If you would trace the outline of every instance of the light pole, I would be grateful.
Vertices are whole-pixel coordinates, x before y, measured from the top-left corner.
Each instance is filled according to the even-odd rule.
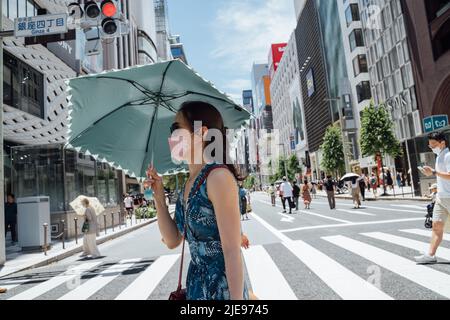
[[[287,158],[286,160],[287,156],[285,150],[285,145],[281,143],[277,145],[284,147],[283,148],[283,155],[285,159],[284,158],[284,163],[285,177],[288,178],[287,167]]]

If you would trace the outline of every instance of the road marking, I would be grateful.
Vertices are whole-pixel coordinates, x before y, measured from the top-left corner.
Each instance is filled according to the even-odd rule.
[[[114,300],[147,300],[150,295],[172,267],[179,258],[180,254],[174,255],[166,255],[160,257],[154,262],[137,278],[124,290]]]
[[[411,208],[413,209],[426,210],[426,206],[410,205],[398,205],[392,204],[389,206],[396,207]]]
[[[376,216],[376,214],[366,212],[362,212],[356,211],[358,209],[353,210],[339,209],[335,209],[338,211],[354,214],[359,215],[372,216]]]
[[[70,281],[78,277],[83,273],[101,264],[101,262],[91,262],[89,263],[84,263],[80,265],[76,266],[57,276],[52,278],[21,293],[8,299],[10,300],[32,300],[38,297],[62,284]]]
[[[138,258],[139,259],[132,259],[122,260],[118,263],[114,265],[103,271],[93,278],[87,281],[74,289],[65,295],[59,298],[58,300],[86,300],[93,295],[102,288],[119,276],[123,272],[131,267],[142,259]]]
[[[368,206],[363,204],[361,208],[362,209],[366,208],[371,209],[381,210],[385,211],[389,211],[390,213],[405,212],[410,213],[414,213],[423,214],[424,212],[425,211],[407,210],[401,209],[397,209],[385,207]],[[355,205],[346,203],[340,202],[336,204],[338,205],[342,205],[351,207],[355,207],[353,206]],[[329,206],[328,205],[328,203],[322,202],[316,202],[316,204],[325,205]]]
[[[280,221],[285,222],[294,223],[292,222],[296,219],[293,216],[289,215],[279,212],[277,213],[283,217]]]
[[[424,236],[431,238],[432,232],[430,231],[419,229],[402,229],[404,230],[399,230],[399,231],[408,233],[413,234]],[[448,241],[450,241],[450,234],[446,233],[444,233],[443,238],[443,240]]]
[[[423,265],[418,265],[412,261],[389,252],[347,237],[338,235],[338,236],[323,237],[323,239],[338,246],[362,257],[378,265],[422,286],[450,299],[450,276]]]
[[[303,210],[298,210],[301,212],[305,214],[307,214],[320,217],[331,220],[341,222],[348,224],[352,223],[351,221],[340,219],[323,215],[309,211]]]
[[[302,241],[294,241],[282,233],[256,214],[252,212],[252,216],[277,237],[281,240],[282,244],[289,250],[321,279],[334,291],[344,299],[393,299],[368,282],[364,280],[318,250]]]
[[[251,284],[253,290],[261,300],[298,300],[288,283],[275,263],[265,249],[261,245],[253,246],[246,250],[242,250]]]
[[[316,229],[320,229],[333,227],[348,227],[365,225],[380,224],[387,224],[401,222],[422,221],[423,221],[423,218],[406,218],[404,219],[382,220],[377,221],[359,222],[350,223],[342,224],[334,224],[324,225],[314,226],[302,227],[287,229],[279,230],[280,232],[285,233],[300,231],[305,230]]]
[[[419,241],[411,239],[389,234],[384,233],[380,232],[370,232],[368,233],[361,233],[362,235],[394,244],[422,252],[428,252],[429,248],[429,243]],[[435,255],[446,260],[450,260],[450,249],[442,247],[440,247]]]
[[[6,282],[0,284],[0,287],[5,289],[7,290],[11,290],[27,282],[32,281],[32,279],[22,279],[20,280],[13,280]]]
[[[298,212],[299,212],[310,215],[319,217],[330,220],[346,223],[351,223],[351,221],[340,219],[316,213],[310,211],[302,210],[298,210]],[[263,200],[259,200],[257,201],[264,203],[272,205],[270,204],[272,203]],[[278,205],[276,206],[280,207],[282,206]],[[286,216],[289,217],[291,216]]]

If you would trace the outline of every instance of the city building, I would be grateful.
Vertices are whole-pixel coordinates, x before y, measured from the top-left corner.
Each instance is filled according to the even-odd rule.
[[[104,42],[102,54],[88,56],[85,52],[86,39],[83,31],[77,29],[76,40],[25,46],[23,38],[4,38],[4,108],[3,112],[5,193],[12,192],[18,197],[45,195],[50,196],[51,224],[52,233],[59,233],[62,219],[67,222],[67,237],[74,234],[73,221],[74,213],[68,204],[79,194],[98,197],[109,211],[117,213],[122,203],[121,198],[124,192],[141,190],[141,186],[136,179],[131,179],[120,170],[116,170],[109,165],[89,156],[63,148],[66,140],[68,120],[68,102],[66,88],[66,80],[82,74],[97,73],[107,69],[128,67],[133,65],[157,62],[155,21],[151,13],[154,9],[152,4],[144,0],[120,1],[120,9],[130,22],[130,34]],[[3,0],[3,30],[13,30],[13,20],[18,17],[37,15],[39,9],[46,9],[48,14],[66,12],[67,1],[61,0],[50,1],[46,0]],[[108,221],[112,218],[108,213]]]
[[[179,35],[174,35],[169,38],[169,40],[171,49],[171,53],[174,59],[178,59],[182,60],[185,64],[189,64],[188,63],[185,52],[183,43],[181,42],[180,37]]]
[[[285,157],[295,153],[301,164],[306,164],[307,141],[303,103],[303,99],[301,91],[297,50],[297,44],[295,38],[295,33],[293,32],[290,37],[289,41],[284,48],[284,53],[273,76],[270,89],[272,101],[274,131],[278,132],[281,156],[285,152]],[[278,160],[274,157],[272,157],[272,163]],[[307,171],[302,170],[301,174]]]
[[[172,59],[171,49],[170,42],[170,36],[168,14],[168,9],[167,0],[154,0],[155,15],[156,29],[156,41],[158,57],[163,61],[170,60]]]
[[[435,158],[428,147],[427,133],[438,130],[444,130],[450,137],[450,128],[447,120],[450,115],[449,103],[450,99],[450,1],[408,1],[400,0],[404,15],[404,19],[410,52],[413,75],[416,86],[417,102],[424,133],[408,140],[409,166],[412,171],[413,184],[417,194],[427,194],[429,185],[435,182],[434,177],[428,178],[418,173],[417,166],[422,165],[434,165]],[[437,124],[435,119],[431,120],[432,116],[437,117]]]
[[[362,33],[362,25],[360,15],[359,4],[357,0],[348,0],[344,1],[336,0],[340,19],[343,47],[345,52],[348,81],[350,91],[348,95],[342,96],[339,102],[342,110],[341,114],[345,117],[342,122],[345,132],[351,141],[351,152],[353,161],[349,161],[354,172],[364,171],[366,174],[371,172],[372,167],[376,166],[373,157],[362,157],[359,151],[358,145],[359,129],[361,127],[360,116],[363,109],[369,106],[372,97],[370,85],[370,77],[368,72],[367,53]],[[345,104],[352,106],[350,112],[346,112]]]
[[[359,37],[361,38],[360,45],[364,40],[367,51],[367,59],[372,95],[376,105],[384,104],[390,112],[394,125],[396,135],[402,144],[403,150],[403,156],[396,160],[387,156],[383,163],[399,172],[408,172],[410,167],[409,160],[409,149],[406,142],[410,139],[422,134],[422,123],[420,115],[412,64],[409,43],[410,39],[406,32],[404,11],[400,0],[380,1],[359,0],[359,7],[363,30]]]
[[[322,175],[320,167],[320,149],[326,129],[330,125],[334,122],[331,107],[332,101],[329,100],[334,97],[329,92],[327,74],[327,66],[324,57],[324,52],[321,27],[316,2],[315,0],[308,0],[304,1],[296,1],[295,6],[298,19],[297,25],[295,29],[295,38],[297,50],[301,91],[303,98],[303,103],[306,133],[308,144],[308,153],[305,160],[308,168],[307,175],[311,174],[312,179],[320,179]],[[335,42],[336,38],[331,35],[329,41]]]

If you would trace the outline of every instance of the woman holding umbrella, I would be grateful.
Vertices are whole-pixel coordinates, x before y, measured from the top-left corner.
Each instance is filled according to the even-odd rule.
[[[151,165],[147,172],[147,183],[153,190],[157,209],[158,223],[164,242],[170,250],[176,248],[186,240],[189,245],[191,260],[187,276],[186,299],[191,300],[247,300],[250,296],[244,278],[244,266],[241,251],[241,232],[238,181],[242,180],[233,165],[227,164],[227,154],[226,131],[222,116],[216,108],[209,103],[194,101],[184,103],[178,112],[171,128],[172,135],[169,141],[173,158],[188,164],[190,175],[177,200],[175,216],[173,220],[164,201],[164,190],[162,179]],[[224,149],[215,148],[211,155],[206,154],[213,141]],[[204,139],[209,132],[213,134],[214,139]],[[177,289],[177,295],[182,296],[181,291]],[[202,126],[193,126],[200,121]],[[217,143],[217,139],[222,139],[223,143]],[[202,161],[197,161],[199,154]]]
[[[98,226],[97,225],[97,216],[94,209],[90,204],[89,200],[87,198],[83,198],[81,202],[85,209],[84,218],[85,216],[85,221],[82,228],[84,233],[83,242],[83,252],[81,257],[85,257],[90,255],[92,258],[96,258],[100,257],[100,253],[97,246],[96,242],[97,230]]]

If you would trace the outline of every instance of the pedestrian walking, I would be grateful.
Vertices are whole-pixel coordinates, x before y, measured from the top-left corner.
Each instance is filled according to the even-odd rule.
[[[336,207],[335,195],[336,187],[335,183],[332,178],[331,175],[328,175],[327,178],[324,183],[325,188],[327,195],[329,206],[331,210],[335,209]]]
[[[8,230],[8,226],[11,233],[11,237],[13,244],[18,242],[17,231],[17,203],[15,202],[15,198],[14,194],[8,194],[7,197],[7,202],[6,202],[4,207],[5,217],[5,235],[6,237]]]
[[[359,184],[360,178],[356,178],[355,176],[350,182],[350,187],[352,198],[354,204],[354,208],[357,209],[361,206],[360,193],[360,189]]]
[[[128,194],[126,194],[126,196],[124,200],[125,209],[126,209],[127,214],[131,219],[133,212],[133,207],[134,201],[132,197]]]
[[[310,187],[308,182],[309,181],[305,179],[304,183],[301,190],[302,192],[302,196],[305,207],[305,209],[310,209],[310,205],[312,201],[312,200],[310,192]]]
[[[83,198],[82,203],[85,208],[84,218],[85,220],[83,224],[82,230],[84,234],[83,239],[83,252],[81,257],[91,256],[91,258],[96,258],[100,257],[100,253],[97,246],[96,241],[98,230],[97,216],[96,215],[95,210],[91,207],[88,198]]]
[[[175,293],[188,300],[247,300],[253,295],[248,291],[244,275],[244,264],[241,250],[242,238],[240,222],[239,194],[238,181],[242,180],[234,166],[227,163],[227,154],[229,150],[226,137],[227,132],[221,115],[215,107],[205,102],[188,101],[181,106],[171,127],[170,147],[173,158],[188,164],[189,178],[181,190],[176,205],[174,219],[172,219],[168,209],[164,202],[164,188],[162,178],[151,165],[147,171],[147,180],[154,193],[157,210],[157,220],[163,241],[168,248],[174,249],[188,241],[191,260],[188,271],[185,295],[179,290]],[[202,138],[210,130],[223,134],[224,148],[221,155],[217,150],[214,156],[203,151],[214,141],[206,141]],[[183,148],[175,147],[182,139]],[[194,123],[200,123],[198,130],[194,130]]]
[[[278,187],[278,195],[282,204],[283,208],[283,211],[285,214],[286,210],[286,205],[285,201],[286,202],[284,198],[282,189],[281,188],[281,183]]]
[[[283,177],[283,182],[280,187],[281,190],[283,194],[283,202],[288,202],[289,210],[289,214],[292,214],[292,208],[294,207],[293,198],[293,188],[287,179],[287,177]],[[284,209],[284,213],[286,213],[286,209]]]
[[[392,175],[390,170],[388,168],[386,175],[386,183],[392,191],[393,187],[393,183],[394,185]]]
[[[312,183],[311,189],[311,193],[314,198],[315,200],[316,198],[317,191],[316,187],[316,183]]]
[[[272,206],[276,207],[276,189],[273,183],[269,186],[268,190],[269,196],[270,194],[271,202]]]
[[[240,205],[241,219],[244,220],[244,216],[245,216],[245,220],[248,220],[247,205],[247,193],[242,184],[242,182],[239,182],[239,189]]]
[[[364,174],[363,173],[360,177],[359,182],[360,193],[363,201],[367,200],[365,198],[366,181],[366,178]]]
[[[402,186],[402,179],[401,172],[397,172],[396,179],[397,184],[398,188],[401,188]]]
[[[373,172],[370,178],[370,185],[372,189],[373,195],[374,193],[374,198],[378,197],[377,196],[377,192],[378,184],[376,175]]]
[[[295,210],[298,211],[299,207],[299,201],[300,193],[301,191],[299,186],[298,186],[296,181],[294,179],[293,184],[293,197],[295,206]]]
[[[428,139],[430,148],[437,156],[435,169],[428,166],[425,166],[422,171],[426,176],[435,176],[437,181],[437,191],[436,200],[433,211],[432,224],[432,234],[428,251],[414,258],[418,264],[428,264],[437,262],[436,255],[437,250],[441,243],[443,238],[444,228],[450,214],[450,153],[445,136],[441,131],[429,134]]]

